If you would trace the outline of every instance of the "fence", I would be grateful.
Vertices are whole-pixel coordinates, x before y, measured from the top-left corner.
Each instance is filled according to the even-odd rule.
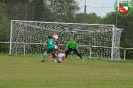
[[[98,20],[100,20],[92,17],[90,19],[87,14],[88,13],[93,11],[98,14],[103,13],[104,17],[109,13],[102,12],[100,11],[109,10],[113,8],[114,8],[114,3],[116,2],[111,2],[111,4],[109,0],[106,0],[106,6],[100,5],[101,4],[98,2],[93,3],[94,0],[86,0],[86,5],[82,4],[84,5],[80,6],[82,8],[79,10],[80,11],[75,13],[84,13],[80,19],[78,17],[78,20],[74,18],[73,18],[69,15],[71,14],[65,15],[61,13],[59,8],[58,9],[56,4],[59,2],[54,2],[57,0],[52,0],[54,1],[52,5],[51,3],[50,5],[49,0],[44,0],[48,2],[45,3],[45,5],[41,4],[34,4],[28,3],[22,4],[16,3],[18,4],[6,3],[8,4],[2,3],[0,3],[0,23],[1,21],[0,30],[0,42],[1,40],[0,47],[0,52],[6,52],[7,54],[9,46],[7,42],[9,42],[10,38],[10,21],[13,20],[18,20],[41,21],[46,21],[50,22],[57,21],[68,22],[72,22],[74,23],[79,22],[94,23],[94,20],[96,21],[95,22],[100,23]],[[119,25],[121,22],[119,21],[119,17],[116,16],[114,23],[115,24],[119,26]],[[75,17],[75,14],[72,16]],[[84,0],[83,2],[80,3],[84,3]],[[89,4],[87,4],[88,2],[89,1]],[[111,5],[111,6],[109,5],[110,3]],[[59,7],[59,5],[57,6]]]

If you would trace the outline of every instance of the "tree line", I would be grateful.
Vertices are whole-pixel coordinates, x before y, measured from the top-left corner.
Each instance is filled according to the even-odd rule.
[[[53,22],[58,21],[56,22],[82,23],[86,22],[84,23],[95,24],[93,23],[102,24],[112,24],[116,25],[116,16],[117,16],[117,27],[120,28],[124,29],[121,36],[121,41],[120,46],[126,48],[132,48],[133,46],[133,24],[133,12],[126,17],[122,17],[115,14],[117,13],[115,12],[113,12],[107,13],[105,17],[102,17],[104,18],[98,16],[94,13],[83,13],[79,12],[80,8],[78,4],[79,3],[74,0],[0,0],[0,41],[5,42],[9,42],[10,38],[10,21],[13,20],[25,20],[40,21],[44,21]],[[0,44],[0,52],[8,53],[9,49],[9,44]],[[133,56],[133,50],[128,50],[127,53],[127,58],[132,58]],[[122,53],[124,52],[122,51],[121,51]]]

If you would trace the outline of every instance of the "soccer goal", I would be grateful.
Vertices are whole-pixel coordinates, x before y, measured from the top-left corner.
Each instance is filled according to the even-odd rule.
[[[111,60],[118,59],[120,59],[120,51],[119,49],[120,45],[120,41],[121,33],[123,29],[117,28],[113,25],[103,24],[93,24],[75,23],[70,23],[52,22],[33,21],[32,21],[12,20],[11,23],[10,42],[10,47],[9,54],[12,55],[16,54],[17,55],[38,55],[43,53],[42,49],[44,41],[46,40],[46,37],[43,36],[53,35],[53,31],[57,31],[59,36],[59,40],[62,45],[61,49],[65,49],[65,46],[67,42],[68,42],[70,37],[73,37],[75,41],[79,44],[79,52],[83,55],[88,56],[91,58],[96,57],[100,57],[111,58]]]

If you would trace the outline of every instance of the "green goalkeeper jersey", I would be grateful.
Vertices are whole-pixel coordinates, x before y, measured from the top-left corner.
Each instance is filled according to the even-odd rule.
[[[56,40],[52,39],[48,39],[44,42],[48,45],[46,46],[50,48],[55,48],[55,44]]]
[[[69,41],[66,46],[66,49],[70,48],[74,49],[78,49],[78,43],[77,45],[76,41]]]

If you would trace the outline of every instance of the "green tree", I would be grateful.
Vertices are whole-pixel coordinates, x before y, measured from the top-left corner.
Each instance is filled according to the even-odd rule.
[[[83,22],[91,24],[94,23],[92,24],[96,23],[100,23],[102,19],[102,18],[98,16],[94,13],[85,14],[83,13],[79,13],[75,16],[76,22],[81,23],[85,23]]]
[[[0,5],[0,14],[1,12],[0,17],[0,41],[5,42],[9,42],[10,38],[9,39],[10,33],[10,21],[7,17],[7,16],[5,12],[4,6],[2,5]],[[9,48],[8,44],[0,44],[0,52],[8,52]]]
[[[5,4],[10,3],[14,3],[12,4],[21,3],[26,3],[24,2],[29,0],[0,0],[0,3],[7,3]]]
[[[76,1],[74,0],[50,0],[50,4],[48,5],[50,9],[55,15],[54,14],[56,21],[65,22],[74,22],[75,19],[74,18],[77,13],[77,12],[79,9],[79,7]],[[56,17],[57,15],[57,19]]]
[[[6,13],[5,12],[4,6],[0,5],[0,14],[1,12],[0,17],[0,41],[9,41],[9,38],[10,34],[9,36],[10,27],[9,29],[10,25],[10,21],[7,17]]]
[[[102,17],[101,23],[104,24],[114,24],[115,26],[116,22],[116,13],[114,12],[109,12],[111,13],[107,13],[107,14],[103,19]]]

